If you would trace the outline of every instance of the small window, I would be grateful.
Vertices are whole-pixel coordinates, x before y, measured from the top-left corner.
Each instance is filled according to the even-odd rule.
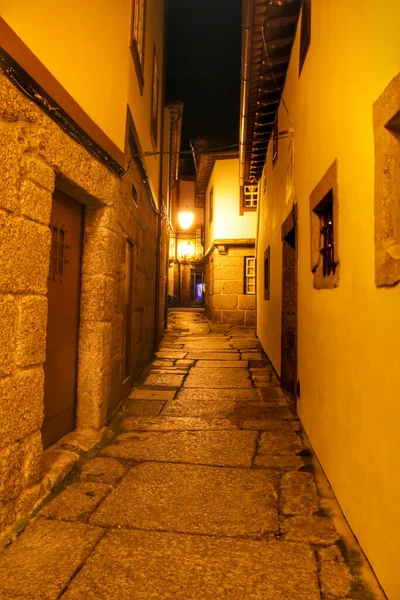
[[[338,163],[336,159],[310,195],[311,239],[311,269],[313,273],[313,286],[317,289],[332,289],[339,286],[339,264],[338,243],[339,239],[338,216],[338,187],[337,183]]]
[[[153,71],[152,92],[151,115],[151,135],[154,148],[157,146],[158,126],[158,119],[159,97],[159,76],[157,60],[156,53],[156,49],[154,46],[153,59]]]
[[[319,216],[320,224],[320,241],[319,245],[322,258],[322,272],[324,278],[332,274],[335,274],[336,266],[334,258],[334,236],[333,213],[333,193],[331,189],[314,210],[315,213]]]
[[[213,221],[213,187],[211,187],[209,194],[209,223],[211,224]]]
[[[132,184],[132,188],[131,192],[132,200],[136,208],[138,207],[138,193],[136,188],[134,184]]]
[[[270,298],[270,246],[267,246],[269,247],[265,250],[264,257],[264,300],[269,300]]]
[[[244,209],[256,209],[258,204],[258,184],[245,184],[243,190],[243,205]]]
[[[244,294],[255,294],[255,257],[245,257],[245,287]]]
[[[144,62],[145,40],[145,24],[146,4],[146,0],[133,0],[132,11],[131,49],[131,51],[135,66],[139,83],[141,93],[143,92],[144,80]]]
[[[303,0],[302,3],[301,26],[300,37],[300,44],[299,67],[299,76],[301,72],[303,67],[310,43],[311,33],[311,0]]]
[[[278,158],[278,121],[276,121],[274,125],[272,139],[273,146],[272,147],[272,159],[273,165],[277,162]]]

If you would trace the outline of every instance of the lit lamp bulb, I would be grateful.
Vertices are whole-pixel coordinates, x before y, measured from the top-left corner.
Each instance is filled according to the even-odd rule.
[[[188,228],[192,225],[194,218],[194,213],[187,210],[183,211],[182,211],[178,214],[178,218],[180,226],[183,230],[189,229]]]

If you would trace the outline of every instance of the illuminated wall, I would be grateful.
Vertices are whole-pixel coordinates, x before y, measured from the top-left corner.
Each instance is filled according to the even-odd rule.
[[[280,371],[282,268],[281,226],[295,202],[298,206],[298,346],[301,393],[298,408],[301,419],[343,510],[388,596],[394,600],[400,597],[398,509],[400,501],[400,469],[397,444],[400,413],[398,402],[400,384],[399,353],[400,323],[400,286],[377,288],[375,284],[374,255],[374,166],[373,105],[400,69],[400,50],[398,34],[400,7],[396,0],[385,3],[385,9],[375,2],[351,3],[344,0],[314,0],[312,4],[311,44],[299,78],[299,34],[296,39],[283,94],[291,118],[281,104],[279,111],[279,131],[294,128],[294,135],[279,141],[278,160],[272,169],[271,143],[266,167],[267,191],[260,208],[258,255],[258,300],[257,333],[276,370]],[[327,290],[314,289],[310,260],[310,195],[336,158],[338,163],[339,236],[340,279],[338,288]],[[264,300],[263,281],[264,251],[270,248],[270,300]],[[293,185],[288,179],[293,159],[294,163]]]
[[[151,141],[150,128],[153,61],[153,51],[155,46],[161,87],[162,82],[164,22],[164,0],[147,0],[144,66],[144,87],[141,95],[130,49],[131,12],[132,0],[118,0],[118,9],[105,0],[83,2],[71,0],[68,4],[39,0],[33,3],[28,0],[1,0],[0,15],[94,121],[116,145],[121,151],[125,150],[126,112],[129,104],[144,153],[156,151]],[[154,197],[158,198],[160,156],[156,155],[144,159],[145,164]],[[159,97],[158,141],[160,145],[162,114],[162,93]]]
[[[225,159],[216,161],[207,189],[206,198],[205,221],[205,250],[207,251],[212,245],[214,240],[223,239],[234,239],[255,238],[256,232],[256,211],[246,212],[240,216],[239,160],[237,159]],[[213,217],[210,223],[209,202],[211,188],[213,191]]]

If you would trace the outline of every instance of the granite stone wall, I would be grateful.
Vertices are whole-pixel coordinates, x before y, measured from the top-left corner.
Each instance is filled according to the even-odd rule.
[[[223,249],[216,247],[210,252],[206,265],[205,277],[206,285],[206,315],[212,322],[251,326],[255,326],[255,295],[244,294],[245,288],[244,276],[245,272],[245,257],[255,255],[254,247],[227,246]]]
[[[159,217],[149,202],[135,165],[121,179],[71,138],[0,73],[0,441],[0,534],[25,516],[49,490],[43,486],[41,427],[43,419],[44,362],[46,357],[47,292],[50,246],[50,220],[53,190],[57,188],[85,205],[84,238],[82,266],[77,405],[77,429],[82,430],[102,428],[131,387],[133,379],[151,359],[154,350],[157,235],[161,238],[162,262],[166,260],[167,219]],[[133,323],[133,350],[132,377],[122,384],[123,315],[126,236],[134,243]],[[165,275],[161,266],[158,336],[162,336],[164,320]],[[140,203],[138,208],[131,202],[132,180],[138,190]],[[161,236],[158,231],[158,219],[161,219]]]

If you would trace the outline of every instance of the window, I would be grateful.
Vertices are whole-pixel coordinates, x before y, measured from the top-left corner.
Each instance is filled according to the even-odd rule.
[[[209,195],[209,223],[211,224],[213,220],[213,187],[211,187]]]
[[[300,37],[300,44],[299,67],[299,75],[301,73],[308,50],[310,44],[311,32],[311,0],[303,0],[302,3],[301,26]]]
[[[334,258],[334,239],[333,216],[333,193],[330,189],[328,193],[313,211],[319,216],[320,224],[320,238],[319,247],[322,258],[322,271],[323,277],[328,277],[332,272],[334,275],[336,268],[336,264]]]
[[[313,273],[313,284],[316,289],[330,289],[339,286],[338,227],[338,197],[337,174],[337,161],[335,161],[310,195],[311,235],[311,269]]]
[[[258,204],[258,184],[245,184],[243,188],[243,205],[244,209],[256,209]]]
[[[255,294],[255,257],[245,257],[245,287],[244,294]]]
[[[276,119],[273,130],[272,139],[273,146],[272,147],[272,159],[273,165],[275,164],[278,158],[278,122]]]
[[[131,192],[132,200],[136,208],[138,207],[138,193],[136,188],[134,184],[132,184],[132,188]]]
[[[144,78],[144,62],[145,40],[145,24],[146,4],[146,0],[133,0],[132,11],[131,49],[132,56],[134,61],[136,71],[139,83],[140,91],[143,94]]]
[[[400,72],[391,81],[373,105],[373,120],[375,151],[375,276],[375,282],[377,286],[392,286],[400,282],[400,179],[399,175],[400,155]]]
[[[151,114],[151,135],[154,148],[157,146],[158,124],[158,116],[159,94],[159,76],[157,60],[156,53],[156,49],[154,46],[153,57],[153,70],[152,91]]]
[[[270,298],[270,246],[268,246],[264,253],[264,300],[269,300]]]

